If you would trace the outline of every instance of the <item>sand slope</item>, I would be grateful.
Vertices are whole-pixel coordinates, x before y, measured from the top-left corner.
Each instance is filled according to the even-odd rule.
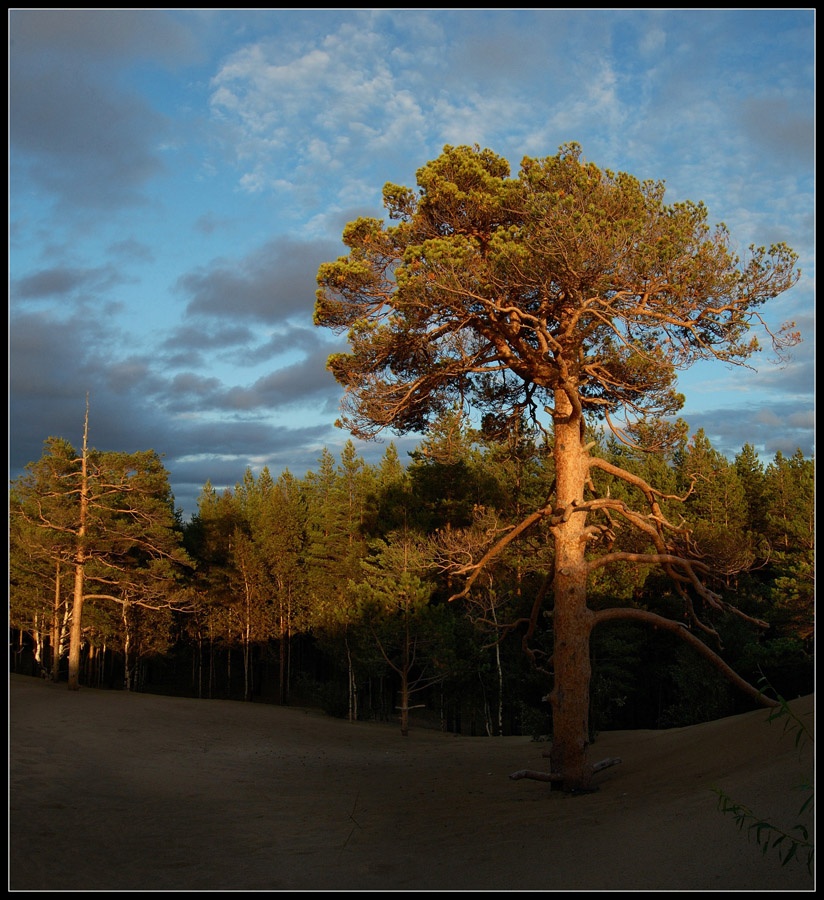
[[[525,738],[469,738],[415,730],[405,741],[394,727],[338,721],[313,711],[222,701],[205,701],[84,689],[78,693],[31,678],[10,676],[10,889],[415,890],[553,890],[588,889],[811,890],[814,882],[801,861],[782,868],[773,852],[766,856],[717,810],[713,784],[778,824],[792,826],[805,795],[795,787],[812,772],[812,747],[800,753],[779,723],[769,724],[761,711],[688,728],[601,734],[592,757],[622,756],[624,763],[596,775],[599,792],[577,798],[550,791],[548,784],[506,777],[520,768],[546,769],[542,745]],[[811,712],[812,697],[794,702],[796,712]]]

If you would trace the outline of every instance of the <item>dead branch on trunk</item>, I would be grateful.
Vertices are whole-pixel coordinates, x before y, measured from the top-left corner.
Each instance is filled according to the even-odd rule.
[[[522,769],[509,775],[510,780],[519,780],[525,778],[547,782],[559,782],[563,780],[562,773],[547,773],[534,770]]]
[[[549,782],[559,782],[564,779],[561,773],[544,772],[528,769],[521,769],[509,775],[510,780],[528,779]],[[605,769],[622,762],[621,758],[606,758],[591,766],[591,773],[594,774]]]

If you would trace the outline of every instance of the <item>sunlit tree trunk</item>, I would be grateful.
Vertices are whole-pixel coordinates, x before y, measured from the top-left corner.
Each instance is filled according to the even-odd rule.
[[[32,635],[34,642],[34,657],[38,670],[37,675],[41,674],[44,667],[43,661],[44,651],[44,636],[41,625],[43,618],[41,614],[35,613],[33,621]]]
[[[61,571],[60,562],[56,562],[55,589],[51,633],[51,680],[55,682],[59,681],[59,666],[62,640],[68,609],[64,612],[62,627],[60,614],[61,600],[60,586],[61,582]]]
[[[87,395],[82,454],[79,527],[77,533],[77,546],[74,569],[74,590],[72,610],[72,619],[70,635],[68,687],[71,691],[79,690],[80,655],[82,634],[82,613],[84,594],[84,574],[86,558],[85,544],[88,512],[88,476],[87,461],[88,417],[89,406]]]
[[[129,610],[129,602],[124,602],[122,606],[122,618],[124,629],[124,689],[130,692],[132,684],[130,660],[131,652],[131,633],[128,614]]]
[[[555,417],[556,508],[563,520],[553,528],[556,552],[554,594],[554,651],[553,658],[554,684],[550,697],[553,713],[553,743],[550,757],[552,770],[563,773],[563,790],[585,790],[589,784],[591,769],[586,762],[589,731],[590,640],[592,613],[587,607],[587,567],[585,557],[585,513],[573,510],[582,503],[587,474],[587,454],[583,441],[583,420],[579,410],[575,410],[566,393],[558,389],[555,399]]]

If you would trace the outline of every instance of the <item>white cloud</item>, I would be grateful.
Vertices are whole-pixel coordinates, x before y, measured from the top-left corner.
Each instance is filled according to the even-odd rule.
[[[666,45],[667,37],[665,29],[659,25],[652,25],[644,30],[643,35],[639,43],[639,49],[642,54],[646,56],[654,55],[662,51]]]

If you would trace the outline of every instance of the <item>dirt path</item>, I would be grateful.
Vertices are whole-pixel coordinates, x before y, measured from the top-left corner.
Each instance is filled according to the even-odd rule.
[[[313,711],[225,701],[205,701],[84,689],[78,693],[31,678],[10,676],[10,886],[12,890],[201,890],[381,889],[386,890],[565,890],[576,889],[811,890],[813,882],[802,862],[782,868],[773,852],[767,856],[717,810],[712,784],[781,825],[792,826],[805,795],[795,788],[812,770],[812,747],[799,754],[792,739],[758,712],[684,729],[604,733],[597,740],[592,757],[620,756],[625,763],[596,775],[599,791],[579,798],[563,795],[536,781],[509,781],[508,774],[522,768],[546,768],[541,745],[526,738],[467,738],[414,730],[405,741],[394,727],[342,722]],[[793,708],[804,713],[813,709],[812,697],[797,701]]]

